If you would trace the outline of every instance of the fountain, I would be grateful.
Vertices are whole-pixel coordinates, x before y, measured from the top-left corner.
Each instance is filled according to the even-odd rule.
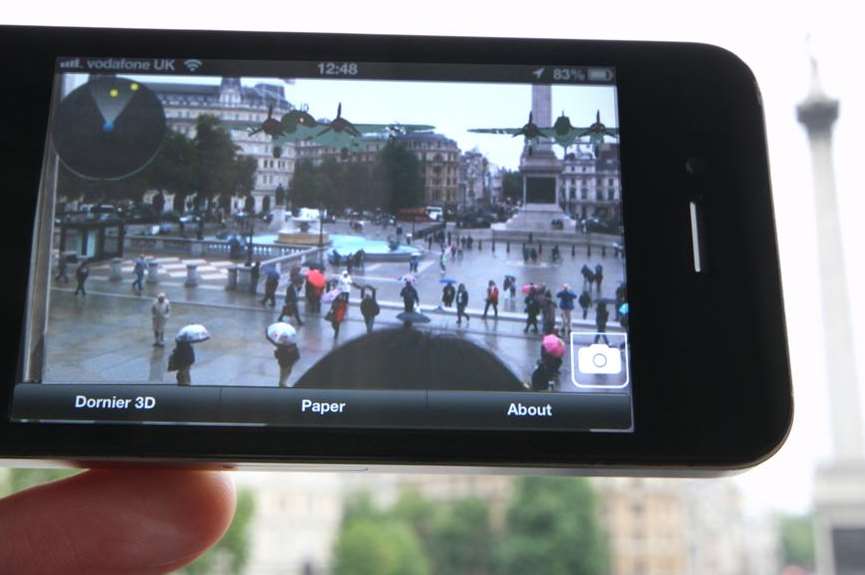
[[[270,230],[276,232],[274,243],[305,247],[331,244],[329,234],[321,231],[321,215],[319,209],[301,208],[297,216],[291,216],[285,209],[280,207],[273,211],[273,218]]]

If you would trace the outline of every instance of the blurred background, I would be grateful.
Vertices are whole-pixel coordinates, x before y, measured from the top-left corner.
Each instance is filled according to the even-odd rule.
[[[485,475],[400,475],[279,472],[234,473],[242,494],[232,529],[218,546],[185,571],[189,573],[313,574],[541,574],[608,573],[612,575],[865,573],[865,518],[854,513],[865,497],[856,461],[840,461],[833,447],[829,390],[838,383],[825,375],[837,357],[825,346],[824,329],[835,330],[838,316],[824,324],[817,244],[817,205],[807,134],[795,111],[811,88],[811,57],[818,62],[822,90],[841,104],[833,132],[833,166],[849,301],[844,317],[849,323],[858,372],[860,418],[865,409],[862,387],[865,305],[857,296],[865,292],[865,265],[857,247],[865,245],[865,230],[860,221],[865,208],[858,142],[865,124],[865,88],[859,59],[865,52],[856,5],[841,2],[761,4],[753,2],[644,2],[507,4],[442,0],[432,3],[332,2],[307,5],[263,0],[253,4],[152,0],[146,4],[83,1],[62,5],[36,1],[2,9],[1,24],[220,29],[694,41],[720,45],[739,55],[754,71],[764,98],[796,401],[795,423],[784,448],[768,462],[732,478],[694,480],[627,478],[566,479]],[[59,476],[60,471],[0,469],[0,488],[6,493]],[[850,571],[826,561],[828,547],[850,560]],[[840,539],[827,539],[842,508]],[[820,569],[814,540],[822,541]]]

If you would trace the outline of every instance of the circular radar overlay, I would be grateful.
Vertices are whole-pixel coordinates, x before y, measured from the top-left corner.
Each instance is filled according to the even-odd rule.
[[[107,76],[94,78],[71,92],[60,102],[54,119],[53,142],[62,163],[71,171],[84,178],[103,180],[115,180],[127,177],[141,170],[154,158],[165,136],[166,124],[163,107],[156,95],[143,84],[124,78]]]

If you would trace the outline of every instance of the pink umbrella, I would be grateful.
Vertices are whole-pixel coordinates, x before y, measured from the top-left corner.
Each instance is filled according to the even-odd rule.
[[[531,282],[530,284],[526,284],[522,286],[521,290],[523,294],[528,294],[531,290],[533,288],[537,286]]]
[[[320,289],[324,288],[326,281],[324,276],[319,270],[311,269],[307,274],[306,278],[308,283],[313,286]]]
[[[565,352],[565,345],[564,341],[554,334],[549,334],[544,337],[542,341],[542,349],[549,355],[556,358],[562,358]]]

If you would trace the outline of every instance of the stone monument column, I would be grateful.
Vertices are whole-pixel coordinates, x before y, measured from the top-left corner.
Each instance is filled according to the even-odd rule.
[[[814,499],[817,572],[823,575],[842,575],[865,572],[865,452],[855,353],[856,348],[849,320],[849,301],[832,160],[832,128],[838,117],[838,101],[827,97],[820,84],[816,63],[812,59],[812,80],[810,92],[797,109],[798,121],[803,124],[809,137],[816,202],[818,252],[824,329],[823,338],[826,362],[826,387],[828,391],[833,445],[833,459],[816,470]]]

